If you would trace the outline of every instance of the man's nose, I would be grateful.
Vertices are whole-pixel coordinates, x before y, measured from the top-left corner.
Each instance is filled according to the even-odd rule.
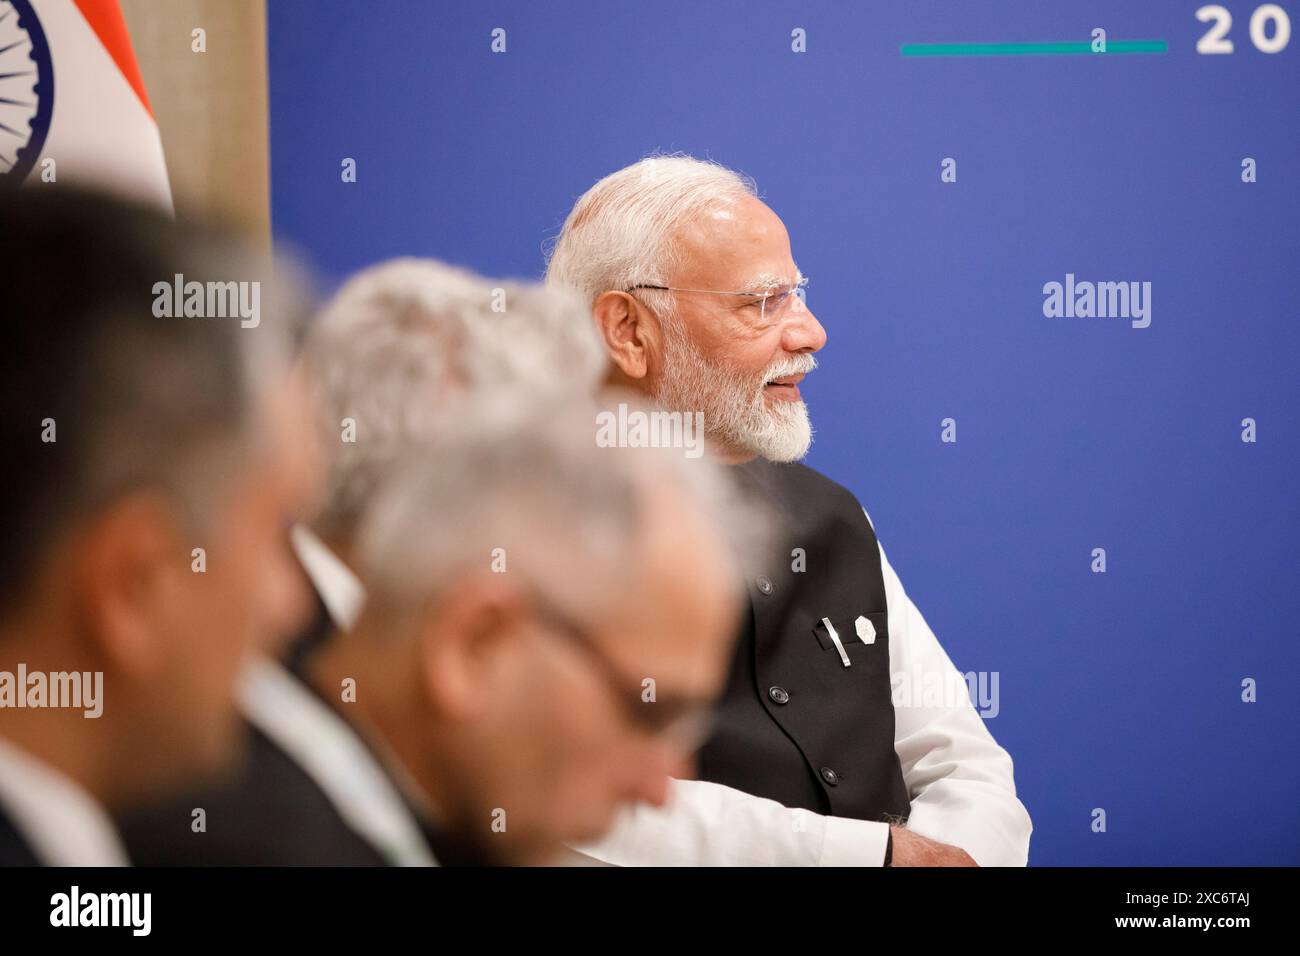
[[[816,352],[826,344],[827,335],[825,330],[808,307],[800,301],[791,310],[783,330],[782,345],[785,351],[792,353],[805,352]]]

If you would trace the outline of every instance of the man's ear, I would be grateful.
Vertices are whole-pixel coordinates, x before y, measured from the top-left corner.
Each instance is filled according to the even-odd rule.
[[[520,642],[528,614],[525,600],[501,575],[483,573],[463,579],[447,590],[446,597],[430,610],[420,630],[420,662],[427,695],[438,711],[453,720],[470,719],[497,705],[502,686],[508,686],[510,668],[519,665]]]
[[[656,333],[652,320],[644,306],[628,293],[611,290],[599,295],[593,306],[593,316],[613,363],[626,379],[636,381],[646,378],[650,365],[650,349],[654,346]]]
[[[174,626],[184,626],[182,575],[191,573],[189,545],[182,541],[174,508],[158,493],[138,493],[121,498],[91,518],[70,544],[77,622],[103,659],[130,676],[146,679],[161,667],[169,651],[168,645],[185,637],[172,631]]]

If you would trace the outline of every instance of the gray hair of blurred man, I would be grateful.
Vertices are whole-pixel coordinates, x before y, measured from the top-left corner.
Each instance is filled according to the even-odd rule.
[[[411,449],[378,492],[359,535],[360,559],[369,579],[368,611],[384,621],[386,631],[401,631],[445,593],[461,571],[483,567],[491,556],[485,547],[503,547],[512,579],[527,581],[550,596],[577,586],[617,603],[620,583],[635,566],[650,491],[669,492],[681,506],[681,521],[699,521],[735,555],[772,545],[772,514],[740,491],[729,471],[708,457],[687,458],[680,449],[600,447],[595,439],[598,404],[576,396],[553,396],[530,407],[497,398],[483,402],[441,436],[436,449]],[[648,408],[641,398],[628,394],[618,398]]]
[[[402,258],[372,266],[350,279],[327,305],[308,334],[304,349],[305,365],[318,393],[329,465],[325,504],[313,524],[319,533],[334,540],[352,541],[374,489],[404,449],[434,439],[464,412],[464,401],[506,391],[522,404],[555,391],[593,392],[604,376],[607,359],[585,305],[570,292],[545,288],[538,283],[494,281],[432,259]]]
[[[680,228],[710,209],[731,204],[742,197],[758,195],[753,180],[716,162],[678,154],[650,156],[604,177],[585,192],[572,208],[550,250],[546,283],[578,290],[590,307],[603,291],[627,289],[640,284],[667,285],[673,268],[680,263],[680,255],[671,241]],[[656,316],[678,331],[673,292],[642,289],[641,298]]]

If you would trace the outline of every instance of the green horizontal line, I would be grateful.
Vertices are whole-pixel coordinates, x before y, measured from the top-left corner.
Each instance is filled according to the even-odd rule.
[[[1107,42],[1105,53],[1093,53],[1091,41],[1028,42],[1016,43],[978,43],[902,44],[901,49],[903,57],[1042,55],[1094,55],[1101,56],[1116,53],[1167,53],[1167,40],[1116,40]]]

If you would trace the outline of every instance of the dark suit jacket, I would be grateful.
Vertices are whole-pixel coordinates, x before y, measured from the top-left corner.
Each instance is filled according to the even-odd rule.
[[[236,776],[223,785],[199,791],[120,817],[118,825],[132,861],[139,865],[298,865],[373,866],[385,864],[381,855],[347,825],[315,781],[266,735],[249,725],[246,759]],[[201,807],[206,813],[206,832],[192,832],[193,810]]]
[[[6,813],[0,807],[0,866],[40,866],[41,863]]]
[[[235,775],[224,782],[121,816],[117,822],[130,858],[137,865],[237,865],[386,866],[386,857],[346,822],[323,789],[289,752],[256,726],[246,723],[245,759]],[[457,845],[409,802],[405,805],[437,862],[443,866],[488,863],[470,848]],[[206,831],[193,832],[194,810],[204,809]],[[371,751],[371,756],[381,768],[384,760]],[[303,679],[304,686],[315,695],[315,689]],[[320,707],[329,708],[329,703],[320,698]]]

